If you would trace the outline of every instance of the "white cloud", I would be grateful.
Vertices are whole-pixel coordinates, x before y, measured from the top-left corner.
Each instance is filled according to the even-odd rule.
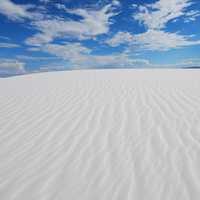
[[[166,32],[161,30],[147,30],[149,31],[140,34],[132,35],[131,33],[125,32],[121,32],[117,33],[114,37],[106,41],[106,43],[113,47],[115,47],[121,44],[126,44],[132,47],[137,47],[141,50],[154,50],[165,51],[171,49],[179,48],[194,45],[200,45],[200,40],[191,40],[191,36],[186,36],[175,33]]]
[[[47,44],[39,48],[38,47],[38,51],[42,51],[58,57],[67,62],[69,65],[65,65],[73,69],[77,68],[81,69],[82,68],[110,68],[108,67],[115,68],[158,68],[161,66],[158,64],[152,64],[149,60],[145,59],[136,58],[131,55],[129,51],[126,51],[121,53],[106,55],[96,55],[92,54],[92,50],[86,47],[79,43],[66,43],[64,44]],[[163,68],[176,68],[185,67],[200,66],[200,60],[195,59],[188,60],[188,59],[179,63],[162,65]],[[149,39],[147,38],[146,44],[143,38],[150,37],[144,35],[134,41],[135,45],[138,45],[137,42],[140,43],[142,42],[144,47],[148,49],[164,50],[162,45],[156,44],[155,46],[151,46],[153,45],[148,43]],[[169,48],[171,48],[172,44],[168,44]],[[56,70],[57,66],[53,69]],[[173,44],[173,39],[171,39],[171,40]],[[48,68],[44,69],[48,71]],[[184,45],[188,45],[187,43]],[[154,37],[157,38],[158,36]]]
[[[18,5],[14,3],[10,0],[0,0],[0,13],[5,15],[6,16],[10,19],[15,20],[20,20],[25,18],[29,18],[30,16],[27,10],[29,8],[26,6]]]
[[[121,4],[120,5],[120,1],[116,0],[113,0],[112,3],[114,6],[120,6]]]
[[[54,6],[58,9],[63,10],[67,10],[66,6],[63,4],[59,3],[55,3]]]
[[[77,42],[73,43],[53,44],[56,39],[64,39],[69,38],[78,41],[95,38],[100,35],[109,33],[111,24],[113,23],[112,18],[117,15],[120,2],[116,0],[110,1],[111,3],[101,8],[91,8],[69,9],[63,4],[54,4],[58,9],[62,9],[62,11],[74,16],[79,17],[78,21],[72,19],[45,14],[45,7],[38,6],[37,8],[32,5],[26,5],[17,4],[10,0],[0,0],[0,13],[13,20],[18,20],[29,19],[31,23],[31,28],[34,28],[37,32],[36,34],[26,40],[26,44],[33,46],[27,50],[34,51],[42,51],[50,54],[62,59],[67,62],[73,67],[100,67],[135,67],[142,66],[150,67],[157,66],[151,64],[148,60],[142,59],[137,59],[132,57],[128,54],[128,50],[136,49],[141,50],[155,50],[162,51],[194,45],[200,45],[200,40],[194,40],[191,35],[186,36],[179,33],[173,33],[164,31],[169,22],[177,20],[182,16],[184,21],[187,22],[193,21],[200,16],[200,12],[195,10],[187,10],[192,4],[190,0],[159,0],[154,3],[141,6],[135,4],[131,7],[139,11],[135,14],[134,18],[146,26],[146,32],[138,34],[134,34],[127,32],[119,32],[112,38],[105,42],[111,46],[114,47],[124,44],[128,45],[128,49],[127,52],[107,55],[94,55],[91,49],[88,48]],[[36,58],[26,57],[15,57],[19,60],[5,60],[0,60],[0,70],[6,70],[17,71],[21,73],[24,69],[25,63],[20,61],[21,60],[33,60]],[[0,48],[12,48],[19,47],[19,45],[10,43],[2,42],[0,44]],[[50,0],[40,0],[40,2],[46,3],[50,2]],[[45,65],[43,69],[47,67]]]
[[[67,43],[62,45],[54,44],[47,44],[41,47],[38,50],[49,53],[49,54],[54,55],[68,62],[70,67],[73,68],[89,68],[96,67],[94,68],[111,67],[132,67],[145,66],[149,63],[147,60],[143,59],[137,59],[129,57],[129,55],[125,53],[118,54],[104,55],[93,55],[91,49],[85,47],[79,43]]]
[[[115,14],[116,16],[115,7],[117,7],[112,4],[109,4],[99,10],[83,9],[65,9],[65,11],[71,14],[81,17],[82,19],[78,21],[72,20],[67,20],[59,18],[45,20],[35,21],[32,23],[35,28],[41,32],[39,33],[38,33],[32,37],[26,40],[26,44],[35,46],[39,46],[50,42],[57,38],[73,37],[80,40],[84,39],[93,38],[94,38],[99,35],[104,34],[109,32],[109,27],[112,22],[110,20]]]
[[[48,12],[44,6],[36,6],[33,4],[17,4],[10,0],[0,0],[0,14],[6,15],[5,16],[9,19],[15,21],[22,21],[27,20],[34,21],[38,21],[46,19],[48,19],[54,17],[46,13]]]
[[[3,74],[20,74],[25,73],[25,63],[15,59],[0,59],[0,73]]]
[[[200,40],[193,40],[191,35],[182,35],[179,33],[173,32],[175,33],[164,31],[164,28],[167,26],[168,22],[177,20],[178,18],[182,16],[185,18],[185,22],[191,21],[196,19],[200,14],[200,12],[195,10],[191,11],[186,11],[192,4],[191,0],[159,0],[154,3],[150,4],[141,5],[133,4],[132,7],[135,11],[136,7],[139,11],[133,16],[135,20],[137,20],[145,25],[147,29],[146,32],[138,34],[133,35],[132,33],[126,32],[119,32],[113,37],[107,40],[106,43],[111,46],[114,47],[118,46],[122,44],[126,44],[133,48],[139,48],[139,50],[156,50],[163,51],[178,48],[194,45],[200,45]]]
[[[160,0],[151,4],[147,4],[143,6],[138,6],[139,12],[132,17],[145,25],[147,29],[145,33],[138,34],[133,37],[132,44],[136,44],[144,49],[153,50],[166,50],[194,45],[200,45],[200,40],[192,40],[191,35],[182,35],[179,33],[173,32],[175,33],[164,31],[164,27],[165,28],[169,22],[178,20],[180,17],[184,17],[185,21],[189,22],[196,19],[200,15],[199,11],[188,11],[188,8],[194,3],[190,0]]]
[[[161,31],[153,30],[149,30],[146,32],[141,34],[135,35],[134,45],[135,43],[144,49],[151,50],[159,50],[163,51],[172,49],[184,47],[194,45],[198,45],[200,44],[200,40],[191,40],[191,37],[189,36],[179,35],[181,34],[175,33],[166,32],[159,30]]]
[[[20,47],[20,45],[12,43],[10,43],[0,42],[0,48],[16,48]]]
[[[88,62],[89,60],[89,66],[96,67],[97,65],[97,68],[105,67],[124,68],[128,68],[143,67],[147,66],[149,63],[149,61],[145,59],[138,59],[129,57],[129,55],[125,53],[118,54],[98,56],[93,56],[89,57]]]
[[[187,8],[192,5],[192,1],[190,0],[159,0],[152,4],[147,4],[144,6],[140,6],[138,7],[139,11],[136,15],[133,16],[134,18],[135,19],[142,23],[149,29],[160,29],[164,28],[167,24],[169,22],[172,20],[179,18],[177,17],[186,16],[187,18],[187,13],[186,8]],[[190,17],[195,17],[195,13],[191,13]]]
[[[45,33],[38,33],[36,34],[32,37],[27,38],[25,42],[27,44],[33,46],[42,46],[40,45],[45,44],[51,42],[53,40],[53,36],[49,33],[47,32]]]
[[[134,41],[134,37],[131,33],[127,32],[118,32],[115,36],[110,39],[106,41],[106,43],[113,47],[119,46],[119,45],[128,43],[129,44],[133,42]]]
[[[196,19],[196,18],[200,17],[200,11],[193,10],[188,12],[185,14],[184,22],[188,23],[192,21],[195,21]]]
[[[80,63],[84,62],[87,56],[91,51],[91,50],[83,46],[79,43],[67,43],[62,45],[56,44],[49,44],[42,46],[40,50],[41,50],[50,54],[64,59],[65,60],[69,61],[72,63]]]

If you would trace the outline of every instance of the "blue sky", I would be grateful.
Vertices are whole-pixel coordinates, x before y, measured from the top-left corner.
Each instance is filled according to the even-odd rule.
[[[98,1],[90,0],[0,0],[0,74],[12,75],[44,71],[74,69],[99,68],[161,68],[200,67],[200,0],[122,0],[100,0]]]

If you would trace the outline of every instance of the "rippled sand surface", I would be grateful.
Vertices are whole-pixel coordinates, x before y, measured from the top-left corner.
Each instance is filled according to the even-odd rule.
[[[44,73],[0,79],[0,200],[6,200],[138,200],[200,200],[200,71],[196,70],[86,70],[81,71]]]

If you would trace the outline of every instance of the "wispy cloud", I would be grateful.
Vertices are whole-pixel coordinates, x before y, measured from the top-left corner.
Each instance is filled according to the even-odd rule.
[[[159,0],[152,4],[150,4],[142,5],[138,6],[139,13],[133,15],[134,19],[137,20],[143,24],[149,29],[161,29],[166,27],[167,23],[184,15],[186,19],[192,18],[194,19],[200,15],[198,15],[200,12],[198,11],[189,12],[185,9],[189,7],[194,3],[190,0]]]
[[[184,47],[194,45],[200,45],[200,40],[192,40],[192,36],[189,36],[181,35],[177,33],[172,33],[160,30],[147,30],[149,31],[143,33],[134,35],[130,33],[126,32],[120,32],[116,34],[113,38],[107,40],[106,43],[113,47],[114,47],[118,46],[122,44],[126,44],[130,46],[133,46],[138,48],[138,50],[151,50],[164,51],[172,49]]]
[[[122,44],[129,44],[129,45],[133,43],[135,40],[135,36],[132,34],[128,32],[122,32],[120,31],[111,38],[110,38],[104,42],[113,47],[114,47],[118,46]]]
[[[47,14],[47,11],[45,7],[43,6],[37,6],[34,4],[18,4],[10,0],[1,0],[0,3],[0,14],[4,15],[5,16],[12,21],[23,21],[27,20],[32,21],[38,21],[50,18],[53,16]]]
[[[136,14],[133,15],[133,18],[146,26],[146,31],[139,34],[135,34],[127,32],[119,32],[105,42],[112,47],[118,46],[122,44],[127,44],[128,46],[132,46],[137,47],[141,50],[151,50],[164,51],[172,49],[195,45],[200,45],[200,40],[193,39],[192,35],[182,35],[181,33],[173,32],[166,31],[166,27],[168,23],[178,19],[179,17],[184,16],[184,21],[187,22],[195,20],[200,15],[200,11],[192,10],[194,11],[188,11],[186,8],[190,7],[193,4],[191,0],[159,0],[154,3],[150,4],[140,5],[133,4],[133,8],[138,10]]]
[[[0,42],[0,48],[17,48],[21,46],[18,44],[12,43]]]
[[[98,55],[92,54],[92,50],[88,48],[85,47],[79,43],[75,43],[71,44],[69,43],[65,43],[67,44],[54,45],[56,44],[49,44],[45,45],[39,49],[37,49],[48,53],[64,60],[69,64],[67,65],[58,65],[58,67],[51,67],[52,70],[56,70],[69,68],[74,69],[79,68],[77,69],[92,68],[139,68],[158,68],[162,67],[158,64],[152,63],[148,60],[135,57],[134,57],[127,51],[125,51],[121,53],[106,55]],[[200,67],[200,59],[186,59],[179,62],[172,64],[162,64],[163,69],[164,68],[175,68]],[[48,71],[47,65],[44,69],[46,71]],[[53,65],[57,66],[56,64]]]
[[[29,6],[26,6],[18,5],[14,3],[10,0],[1,0],[0,3],[0,13],[1,13],[8,17],[9,19],[14,20],[21,20],[25,18],[29,18],[30,17],[30,13],[28,11]]]
[[[6,41],[10,40],[10,38],[5,36],[0,36],[0,39],[3,40],[8,40]]]
[[[63,59],[64,60],[68,62],[72,69],[73,68],[91,68],[95,67],[97,68],[116,67],[114,68],[123,67],[129,67],[144,66],[148,64],[149,62],[148,60],[142,59],[131,58],[126,52],[116,54],[106,55],[98,55],[92,54],[92,50],[88,48],[87,48],[79,43],[75,43],[71,44],[69,43],[65,43],[67,44],[47,44],[39,48],[38,50],[45,52]]]
[[[192,10],[190,11],[186,13],[185,12],[184,22],[188,23],[194,21],[199,17],[200,17],[200,11],[196,10]]]
[[[135,38],[134,44],[138,45],[140,48],[148,50],[157,50],[164,51],[172,49],[184,47],[194,45],[200,45],[200,40],[192,40],[191,36],[187,36],[176,33],[172,33],[160,30],[148,30],[147,32],[140,34],[136,35]]]
[[[100,9],[96,10],[88,9],[68,9],[63,5],[57,4],[57,7],[64,9],[66,13],[77,16],[81,18],[79,21],[70,19],[58,18],[45,20],[35,21],[32,23],[33,27],[40,32],[31,37],[26,40],[26,44],[35,46],[39,46],[43,44],[52,42],[56,38],[65,38],[69,37],[74,38],[81,40],[94,38],[99,35],[109,33],[109,27],[112,22],[109,20],[116,15],[115,9],[116,3],[114,4],[109,4]]]
[[[72,43],[67,43],[65,44],[48,44],[41,47],[40,50],[41,50],[48,53],[52,55],[54,55],[63,59],[69,61],[73,64],[80,63],[84,62],[87,56],[91,51],[91,50],[85,47],[79,43],[75,43],[71,44]]]

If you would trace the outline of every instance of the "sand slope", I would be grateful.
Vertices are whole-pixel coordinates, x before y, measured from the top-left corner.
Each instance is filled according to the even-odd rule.
[[[87,70],[85,71],[61,72],[47,73],[0,79],[0,200],[6,200],[138,200],[200,200],[200,71],[195,70]]]

